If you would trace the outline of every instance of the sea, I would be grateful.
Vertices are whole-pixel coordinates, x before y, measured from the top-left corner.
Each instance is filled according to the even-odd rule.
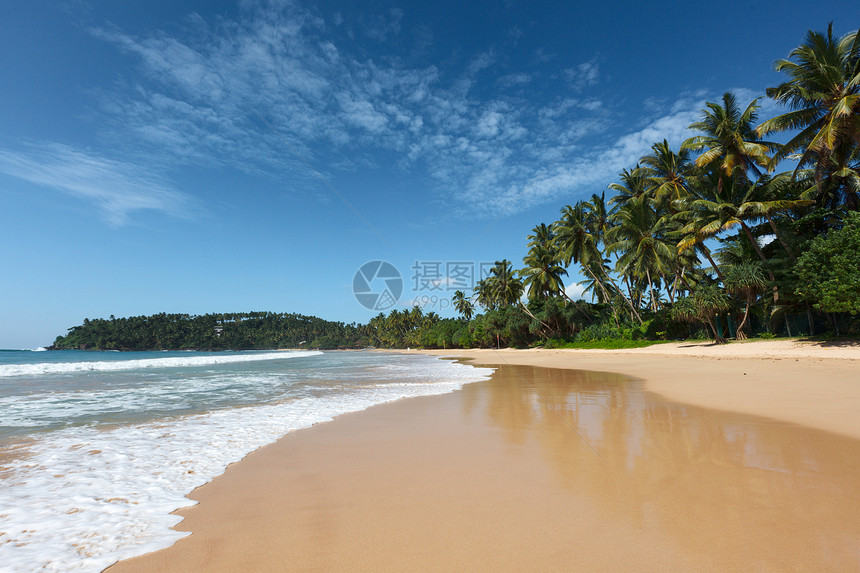
[[[404,398],[453,392],[467,383],[487,379],[493,371],[425,355],[358,351],[140,352],[46,351],[37,350],[0,350],[0,568],[1,572],[66,571],[99,572],[117,561],[169,546],[188,533],[171,530],[181,519],[170,512],[194,504],[185,495],[221,474],[229,464],[291,431],[328,421],[337,415]]]

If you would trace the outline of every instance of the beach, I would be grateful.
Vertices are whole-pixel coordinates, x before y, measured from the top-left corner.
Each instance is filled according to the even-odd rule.
[[[853,508],[860,506],[860,426],[855,419],[860,401],[860,351],[857,346],[768,341],[719,346],[680,343],[623,351],[533,350],[473,350],[436,352],[498,369],[490,380],[472,383],[452,393],[406,399],[339,416],[332,421],[289,433],[275,443],[258,449],[188,496],[199,504],[175,512],[184,519],[175,529],[193,533],[166,549],[118,563],[108,571],[214,571],[449,570],[712,571],[857,570],[860,527]]]

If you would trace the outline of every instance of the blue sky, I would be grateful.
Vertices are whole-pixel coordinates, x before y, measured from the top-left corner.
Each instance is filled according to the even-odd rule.
[[[831,19],[840,36],[860,24],[860,7],[853,2],[723,2],[718,5],[688,2],[358,2],[207,2],[10,1],[0,22],[0,63],[4,84],[0,106],[0,206],[3,246],[0,250],[0,349],[43,346],[85,318],[173,312],[197,313],[263,310],[311,314],[334,320],[365,322],[377,312],[362,307],[352,295],[354,272],[368,260],[389,260],[404,276],[402,307],[421,294],[447,301],[451,295],[443,275],[438,290],[414,291],[414,261],[423,263],[488,262],[506,257],[519,266],[531,227],[555,220],[562,206],[600,192],[659,139],[680,144],[705,103],[732,89],[744,104],[780,81],[771,64],[800,43],[807,29],[824,30]],[[451,314],[442,301],[425,309]],[[765,100],[761,118],[778,112]]]

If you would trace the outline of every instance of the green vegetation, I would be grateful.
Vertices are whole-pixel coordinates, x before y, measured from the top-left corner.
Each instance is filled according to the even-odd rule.
[[[840,229],[833,230],[825,236],[816,237],[810,245],[808,250],[799,257],[795,271],[798,278],[797,294],[814,302],[813,307],[828,312],[846,312],[856,315],[860,310],[860,212],[846,214],[845,225]]]
[[[334,348],[358,345],[360,337],[358,325],[326,321],[319,318],[294,314],[279,314],[267,312],[195,315],[182,314],[163,314],[125,318],[85,319],[83,325],[72,327],[66,336],[58,336],[52,348],[59,349],[115,350],[248,349],[289,348],[309,347],[314,348]]]
[[[516,270],[509,260],[498,261],[488,276],[479,281],[471,298],[459,290],[452,301],[462,318],[448,320],[416,308],[377,315],[365,325],[334,323],[299,315],[260,313],[198,316],[176,315],[88,321],[56,340],[57,348],[141,349],[146,348],[244,348],[299,347],[426,347],[439,348],[525,346],[622,348],[681,338],[737,338],[812,335],[826,331],[860,334],[860,135],[860,31],[835,39],[830,27],[826,33],[809,32],[801,45],[774,65],[787,79],[766,92],[785,112],[758,124],[758,99],[741,106],[732,92],[706,105],[699,120],[688,127],[696,133],[675,150],[663,139],[607,187],[615,194],[607,200],[604,193],[561,208],[558,221],[536,225],[527,239],[524,267]],[[582,284],[595,303],[574,302],[565,292],[563,282],[572,264],[586,279]],[[786,144],[763,139],[772,133],[788,133]],[[795,161],[788,171],[776,172],[785,160]]]

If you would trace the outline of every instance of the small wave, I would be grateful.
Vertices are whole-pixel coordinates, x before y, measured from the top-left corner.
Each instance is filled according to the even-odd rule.
[[[338,415],[406,397],[439,394],[455,391],[467,383],[489,378],[493,369],[468,366],[426,357],[377,356],[373,359],[401,361],[406,368],[374,387],[354,388],[352,376],[323,386],[327,393],[311,397],[299,397],[279,403],[218,410],[202,414],[166,418],[107,430],[90,426],[69,428],[43,435],[26,449],[28,456],[19,460],[0,489],[0,571],[100,571],[118,560],[165,548],[187,534],[172,529],[181,518],[172,512],[193,503],[185,495],[223,472],[226,467],[259,447],[273,442],[286,433],[332,419]],[[421,379],[403,382],[403,374],[414,372]],[[282,353],[288,356],[322,354],[316,352]],[[347,361],[355,357],[347,355],[340,358]]]
[[[0,365],[0,377],[28,375],[61,374],[95,371],[111,371],[134,370],[149,368],[168,368],[205,366],[223,364],[286,359],[319,355],[321,351],[279,351],[268,353],[252,354],[200,356],[121,360],[111,361],[97,361],[65,363],[51,363],[17,364]]]

